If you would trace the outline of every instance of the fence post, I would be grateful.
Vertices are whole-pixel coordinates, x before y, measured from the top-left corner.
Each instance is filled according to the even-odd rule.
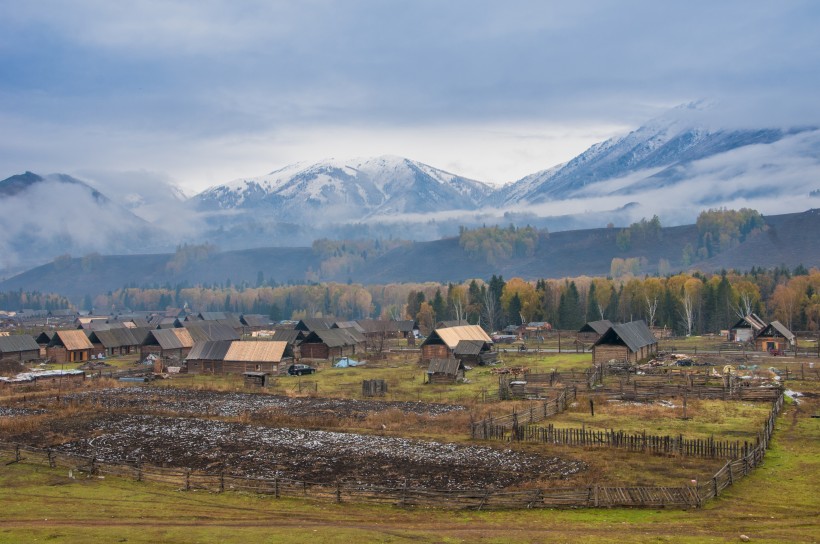
[[[224,480],[225,474],[223,469],[220,473],[220,492],[224,492],[225,488],[225,484]]]
[[[185,489],[186,491],[190,490],[190,469],[185,469]]]
[[[712,478],[713,484],[714,493],[715,497],[718,497],[719,493],[717,478],[717,476],[716,476]]]
[[[278,472],[274,474],[274,490],[275,498],[280,498],[280,488],[279,483]]]
[[[336,501],[337,503],[341,503],[341,488],[340,483],[337,479],[336,484]]]
[[[55,468],[55,463],[52,450],[49,448],[47,451],[48,461],[50,469],[51,468]]]

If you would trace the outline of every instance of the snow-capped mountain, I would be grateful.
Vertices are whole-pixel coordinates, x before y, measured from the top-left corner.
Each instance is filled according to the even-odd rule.
[[[720,156],[748,146],[773,144],[785,138],[816,130],[812,128],[783,128],[737,129],[715,128],[701,122],[702,104],[691,104],[677,108],[629,133],[592,146],[586,151],[564,164],[530,175],[499,190],[492,198],[494,202],[501,205],[542,203],[548,201],[597,196],[636,194],[683,182],[692,175],[699,161]]]
[[[192,199],[197,209],[204,211],[250,210],[272,212],[281,221],[335,221],[360,219],[399,214],[420,214],[443,211],[476,209],[479,202],[492,193],[493,188],[487,184],[455,175],[409,159],[392,156],[382,156],[377,158],[344,160],[331,159],[313,164],[300,163],[288,166],[261,177],[237,180],[227,184],[209,188]]]

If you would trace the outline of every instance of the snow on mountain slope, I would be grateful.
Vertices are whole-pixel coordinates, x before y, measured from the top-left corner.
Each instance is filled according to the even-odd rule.
[[[250,209],[275,213],[284,221],[309,219],[324,220],[354,219],[399,213],[424,213],[453,210],[473,209],[494,190],[484,183],[457,176],[418,162],[396,156],[382,156],[377,158],[345,160],[332,159],[313,164],[300,163],[287,166],[262,177],[239,180],[207,189],[192,199],[198,210],[209,211]]]
[[[694,162],[723,154],[746,146],[775,143],[786,137],[812,130],[808,128],[785,129],[775,128],[747,129],[731,129],[710,127],[697,118],[704,108],[700,103],[674,109],[666,115],[657,118],[624,136],[614,138],[592,146],[585,152],[563,165],[528,176],[499,190],[494,200],[502,205],[523,204],[536,204],[549,201],[608,194],[607,181],[630,179],[632,184],[617,186],[617,194],[637,194],[643,191],[685,181],[688,166]]]

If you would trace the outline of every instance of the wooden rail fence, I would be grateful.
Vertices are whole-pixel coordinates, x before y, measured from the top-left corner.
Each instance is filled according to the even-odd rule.
[[[749,473],[762,462],[774,431],[776,419],[783,406],[782,393],[774,403],[769,417],[763,428],[757,445],[738,458],[729,461],[709,480],[679,487],[668,486],[591,486],[557,487],[512,491],[489,489],[463,490],[439,490],[392,487],[354,485],[349,483],[319,484],[276,476],[272,478],[251,478],[225,472],[208,473],[182,468],[165,468],[134,462],[104,462],[95,458],[64,454],[53,450],[0,442],[0,467],[22,462],[69,468],[69,474],[106,474],[143,481],[171,485],[184,490],[202,489],[214,492],[241,491],[281,497],[306,498],[339,502],[352,501],[364,503],[390,504],[401,507],[432,507],[446,509],[505,509],[579,507],[697,507],[717,496],[736,481]]]

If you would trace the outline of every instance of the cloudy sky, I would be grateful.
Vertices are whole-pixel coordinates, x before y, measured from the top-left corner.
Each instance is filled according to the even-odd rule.
[[[409,157],[468,177],[501,184],[570,159],[591,144],[631,129],[675,105],[703,98],[720,102],[720,122],[776,126],[820,123],[820,3],[815,1],[581,1],[383,0],[217,1],[0,0],[0,179],[28,170],[40,173],[62,172],[100,179],[170,180],[190,193],[243,176],[258,176],[295,161],[391,154]]]

